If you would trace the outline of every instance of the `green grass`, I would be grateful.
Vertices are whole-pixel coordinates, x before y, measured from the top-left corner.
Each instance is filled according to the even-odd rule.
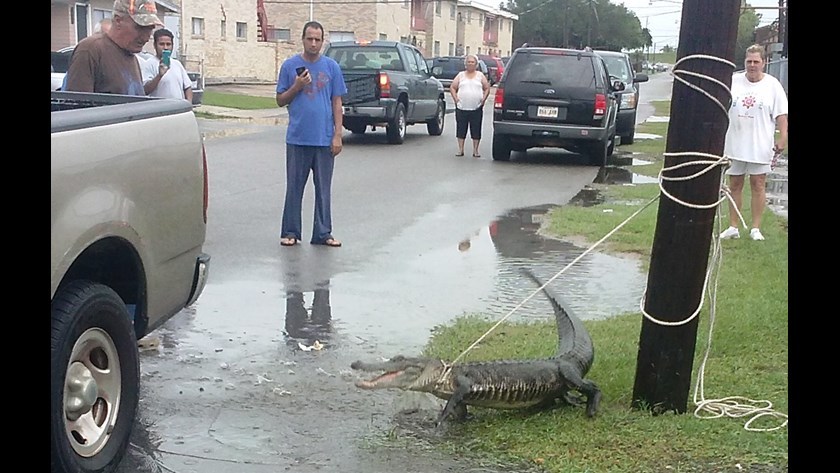
[[[277,104],[275,98],[271,97],[261,97],[226,93],[209,90],[205,90],[203,95],[202,102],[203,105],[216,106],[249,110],[277,108]]]
[[[687,413],[653,415],[647,410],[631,408],[642,315],[627,314],[600,321],[586,321],[598,356],[588,377],[600,386],[603,396],[598,416],[590,420],[580,408],[564,407],[548,411],[528,412],[470,408],[475,417],[466,423],[453,424],[439,446],[455,454],[478,454],[518,462],[524,461],[552,473],[631,473],[780,472],[788,470],[788,428],[765,432],[749,432],[743,427],[750,417],[703,419],[694,416],[694,383],[706,349],[710,320],[708,303],[700,318]],[[723,260],[717,294],[716,315],[711,349],[704,373],[706,399],[740,396],[772,402],[775,412],[788,413],[788,266],[787,221],[767,211],[762,229],[768,240],[758,243],[745,238],[723,241]],[[630,186],[601,186],[606,202],[590,207],[564,206],[551,210],[542,230],[551,237],[578,236],[591,243],[597,241],[627,217],[659,194],[657,184]],[[525,324],[503,324],[465,357],[466,361],[549,356],[556,348],[556,330],[553,322]],[[451,324],[436,328],[423,354],[452,360],[496,323],[480,313],[460,317]],[[658,200],[612,236],[602,250],[633,252],[648,260],[656,221]],[[644,152],[652,164],[633,167],[634,172],[654,176],[661,170],[665,140],[640,140],[624,149]],[[665,135],[667,124],[642,124],[637,131]],[[781,419],[765,417],[752,427],[773,427],[781,424]],[[666,115],[667,103],[657,103],[657,115]],[[749,193],[745,190],[744,202],[749,203]]]

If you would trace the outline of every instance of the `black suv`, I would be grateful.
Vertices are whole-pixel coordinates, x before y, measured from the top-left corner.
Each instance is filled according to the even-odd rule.
[[[620,138],[620,145],[633,144],[635,132],[639,91],[638,83],[649,81],[647,74],[634,72],[628,55],[622,52],[610,51],[599,51],[594,51],[602,56],[607,66],[610,75],[615,76],[624,82],[625,90],[619,92],[619,109],[617,117],[616,133]]]
[[[427,59],[428,66],[432,73],[442,84],[447,91],[458,73],[465,70],[465,56],[440,56]],[[479,58],[477,70],[481,71],[489,79],[489,72],[487,64]]]
[[[509,161],[512,150],[523,151],[535,147],[556,147],[588,155],[590,164],[603,166],[614,150],[618,105],[616,92],[624,90],[623,81],[609,75],[602,57],[591,51],[538,47],[526,47],[515,50],[497,87],[494,106],[492,158],[498,161]]]

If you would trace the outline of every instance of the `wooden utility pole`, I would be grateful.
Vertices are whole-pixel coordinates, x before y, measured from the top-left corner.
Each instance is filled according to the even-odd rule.
[[[644,310],[654,318],[662,321],[677,322],[688,319],[697,308],[701,299],[705,274],[707,269],[716,208],[702,209],[691,208],[672,200],[663,193],[660,197]],[[660,325],[644,318],[641,330],[632,405],[636,408],[650,409],[654,414],[669,411],[685,413],[692,375],[698,324],[698,317],[686,324],[673,326]],[[727,91],[714,82],[675,72],[665,153],[696,152],[721,156],[723,152],[730,96]],[[677,59],[693,55],[707,55],[733,62],[741,0],[683,0],[682,13]],[[722,169],[718,168],[691,180],[664,182],[665,190],[683,203],[710,205],[719,199],[720,181]],[[725,63],[708,59],[691,59],[674,68],[704,74],[730,87],[734,69]],[[699,156],[666,156],[664,166],[669,167],[691,161],[710,159]],[[671,178],[693,175],[707,165],[692,165],[665,174]],[[681,77],[717,98],[724,109],[700,92],[680,82],[676,77]]]

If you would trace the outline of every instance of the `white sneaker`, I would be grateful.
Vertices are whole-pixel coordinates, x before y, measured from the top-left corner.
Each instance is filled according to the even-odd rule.
[[[758,228],[752,228],[750,231],[750,239],[758,241],[765,240],[764,236],[762,234]]]
[[[720,234],[719,238],[722,239],[736,239],[740,238],[739,230],[735,227],[731,226],[724,231]]]

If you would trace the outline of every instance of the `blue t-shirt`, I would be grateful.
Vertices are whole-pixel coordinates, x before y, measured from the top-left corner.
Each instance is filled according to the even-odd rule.
[[[340,67],[332,58],[321,56],[314,63],[306,62],[300,54],[287,59],[282,65],[279,73],[276,92],[281,94],[293,86],[296,75],[295,68],[303,66],[309,70],[312,82],[297,94],[288,105],[289,111],[289,124],[286,135],[287,144],[311,146],[330,146],[334,133],[342,133],[342,130],[335,130],[332,109],[332,97],[345,95],[347,90]]]

